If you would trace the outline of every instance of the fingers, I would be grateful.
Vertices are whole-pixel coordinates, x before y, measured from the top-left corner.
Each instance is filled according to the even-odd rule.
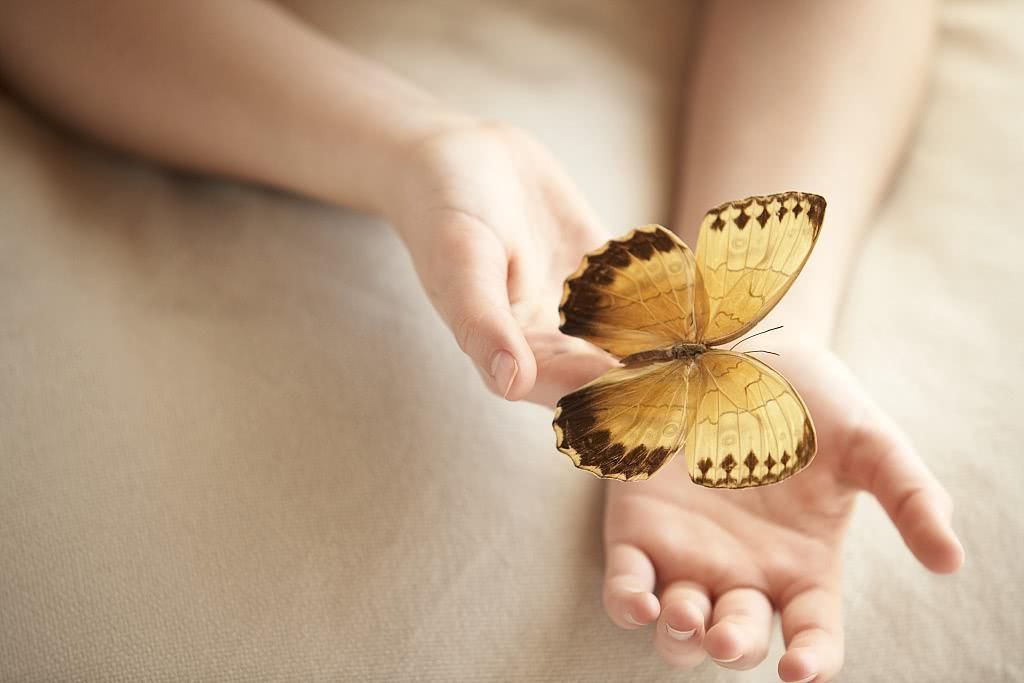
[[[606,571],[603,593],[603,601],[606,612],[612,621],[621,628],[632,630],[650,623],[658,618],[660,607],[659,602],[652,592],[655,584],[655,573],[654,568],[648,556],[634,545],[619,543],[607,548]]]
[[[782,607],[781,614],[783,635],[787,648],[778,665],[779,677],[786,682],[807,682],[824,683],[836,675],[841,667],[843,659],[843,643],[841,601],[837,590],[815,587],[798,594]]]
[[[532,389],[536,375],[535,359],[521,328],[511,311],[507,286],[508,258],[503,247],[497,239],[478,230],[453,230],[447,248],[434,250],[444,262],[430,264],[423,278],[429,294],[438,310],[455,336],[459,346],[473,361],[493,392],[509,400],[519,400]]]
[[[583,340],[567,336],[557,332],[527,330],[526,337],[536,359],[537,377],[534,388],[526,398],[536,403],[554,407],[560,398],[599,376],[617,364],[615,359],[606,353]]]
[[[964,559],[963,549],[951,525],[952,501],[947,493],[921,460],[907,437],[886,418],[873,420],[856,430],[852,442],[848,473],[854,484],[872,493],[879,501],[917,559],[929,569],[941,573],[957,571]]]
[[[697,584],[686,581],[678,581],[671,584],[662,592],[661,599],[662,606],[655,637],[655,648],[663,658],[671,665],[682,668],[693,668],[704,660],[707,652],[701,647],[705,632],[705,626],[711,616],[711,604],[705,589]]]
[[[725,592],[715,601],[712,625],[704,638],[703,648],[717,663],[727,668],[744,670],[754,667],[764,659],[768,651],[774,609],[765,594],[758,590],[750,588],[737,588]]]

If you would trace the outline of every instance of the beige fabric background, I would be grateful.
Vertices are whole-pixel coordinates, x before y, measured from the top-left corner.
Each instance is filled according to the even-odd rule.
[[[554,449],[547,410],[491,399],[430,309],[396,240],[384,224],[257,188],[183,177],[85,147],[54,133],[6,97],[0,99],[0,681],[462,679],[771,681],[779,649],[756,671],[738,674],[706,665],[690,676],[670,672],[650,650],[651,632],[621,633],[600,612],[600,482],[576,472]],[[1023,5],[1011,0],[958,0],[944,5],[941,50],[925,117],[907,164],[868,239],[841,325],[838,347],[876,397],[905,424],[954,496],[969,560],[957,578],[932,578],[913,561],[875,503],[864,500],[847,543],[848,681],[1024,681],[1024,619],[1021,425],[1024,313],[1020,303],[1024,169]],[[298,9],[329,31],[467,109],[520,123],[552,147],[612,227],[666,220],[689,9],[673,2],[620,3],[528,2],[335,3],[297,2]]]

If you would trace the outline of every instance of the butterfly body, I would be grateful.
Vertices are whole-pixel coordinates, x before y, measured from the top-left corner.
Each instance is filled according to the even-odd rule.
[[[787,291],[809,255],[821,226],[826,202],[818,195],[790,192],[724,204],[707,213],[702,225],[696,254],[662,226],[644,226],[586,256],[578,270],[567,279],[560,308],[561,331],[594,343],[620,359],[620,365],[559,401],[553,424],[558,446],[579,467],[602,477],[633,480],[648,478],[684,446],[691,479],[703,486],[737,488],[770,484],[791,476],[811,462],[817,446],[813,423],[797,391],[775,370],[747,354],[716,348],[749,332]]]
[[[703,344],[681,343],[668,348],[656,349],[638,352],[621,359],[621,363],[627,367],[633,367],[650,363],[690,358],[694,358],[707,351],[707,347]]]

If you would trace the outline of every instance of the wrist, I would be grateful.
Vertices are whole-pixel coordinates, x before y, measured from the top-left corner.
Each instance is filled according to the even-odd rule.
[[[281,99],[269,103],[260,118],[261,139],[257,146],[262,162],[255,174],[265,181],[322,200],[386,217],[398,190],[410,172],[409,155],[419,140],[465,124],[472,118],[452,110],[425,91],[382,66],[333,44],[316,56],[317,67],[304,69]]]
[[[373,211],[392,225],[406,244],[411,247],[432,237],[424,232],[426,217],[447,211],[463,209],[468,195],[476,203],[486,192],[489,175],[485,169],[493,168],[495,158],[508,154],[509,140],[506,135],[509,127],[462,113],[438,110],[428,113],[393,137],[382,156],[384,169],[381,182],[374,183]]]
[[[444,109],[432,103],[422,102],[410,107],[397,100],[392,106],[406,110],[383,115],[377,120],[353,124],[341,116],[327,124],[330,129],[311,144],[306,167],[300,174],[301,191],[332,203],[366,212],[393,222],[397,207],[404,203],[411,187],[422,183],[423,170],[416,159],[417,149],[421,142],[445,131],[469,124],[470,118]]]
[[[480,126],[480,121],[473,116],[435,105],[427,105],[405,114],[383,133],[373,153],[375,170],[366,174],[365,196],[368,210],[387,221],[401,233],[410,222],[406,217],[415,215],[426,209],[431,198],[443,190],[444,173],[453,170],[444,168],[435,149],[443,147],[445,138]]]

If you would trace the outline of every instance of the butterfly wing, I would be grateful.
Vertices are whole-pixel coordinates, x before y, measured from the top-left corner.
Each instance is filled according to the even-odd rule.
[[[694,380],[690,386],[700,386],[695,413],[686,441],[688,471],[694,482],[708,487],[743,488],[778,482],[791,476],[808,465],[816,453],[816,437],[814,427],[805,405],[795,390],[783,376],[765,364],[745,354],[712,349],[698,357],[695,363],[701,382]]]
[[[719,345],[736,339],[749,331],[775,306],[795,280],[811,252],[820,231],[826,205],[824,198],[813,194],[788,192],[780,194],[752,197],[742,201],[724,204],[707,213],[701,225],[696,255],[696,260],[708,302],[708,321],[702,340],[709,345]]]
[[[635,229],[623,238],[610,241],[600,249],[585,256],[579,269],[566,280],[560,307],[560,330],[564,333],[582,338],[619,357],[684,342],[696,342],[707,321],[707,305],[694,255],[674,234],[660,226],[651,225]]]
[[[679,448],[695,412],[692,402],[691,382],[699,378],[694,359],[685,359],[634,367],[617,367],[559,401],[553,423],[558,449],[569,456],[577,466],[601,477],[628,480],[646,479],[661,467]]]

